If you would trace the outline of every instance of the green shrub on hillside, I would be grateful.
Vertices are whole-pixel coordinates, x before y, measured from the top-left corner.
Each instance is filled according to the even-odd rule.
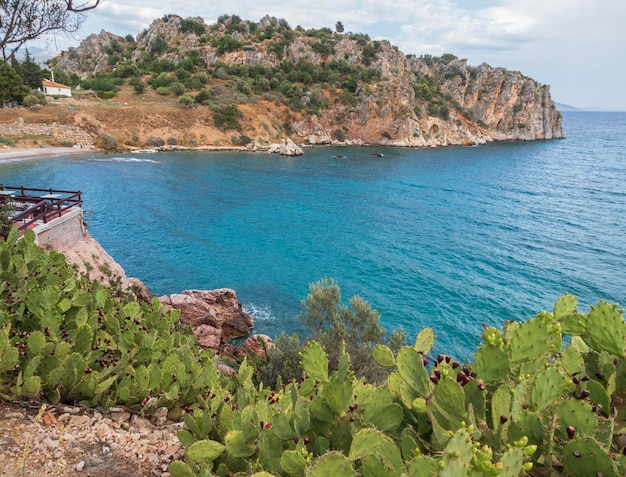
[[[188,94],[184,94],[179,97],[179,103],[183,105],[184,106],[188,106],[194,104],[195,100],[194,97]]]
[[[238,109],[236,105],[230,105],[224,106],[214,105],[211,109],[213,114],[213,118],[215,127],[225,130],[228,129],[241,130],[241,125],[238,120],[242,117],[242,113]]]
[[[44,94],[40,91],[36,89],[32,89],[30,94],[25,97],[23,101],[26,107],[30,107],[36,105],[47,105],[47,100]]]
[[[161,147],[165,145],[165,141],[163,138],[150,136],[145,140],[145,145],[149,147]]]
[[[116,95],[117,94],[116,91],[101,91],[97,93],[98,98],[105,99],[105,100],[114,98]]]
[[[112,150],[116,150],[119,146],[119,141],[114,137],[107,134],[105,134],[100,137],[98,141],[103,149]]]
[[[387,371],[376,363],[372,355],[373,346],[385,343],[387,332],[379,323],[379,313],[372,309],[368,303],[359,296],[353,296],[349,301],[349,306],[341,304],[341,294],[339,286],[334,280],[325,278],[309,286],[309,295],[301,302],[302,310],[298,318],[306,328],[308,340],[315,340],[323,346],[328,355],[330,370],[336,370],[339,362],[339,349],[336,344],[343,341],[353,364],[353,370],[357,377],[373,383],[382,383],[387,376]],[[300,343],[298,336],[282,336],[269,351],[267,361],[259,369],[261,378],[266,386],[275,387],[278,376],[284,379],[299,378],[301,374],[294,377],[294,373],[298,368],[298,346],[303,347],[307,341]],[[395,350],[404,345],[406,338],[405,332],[400,328],[391,333],[388,343]]]

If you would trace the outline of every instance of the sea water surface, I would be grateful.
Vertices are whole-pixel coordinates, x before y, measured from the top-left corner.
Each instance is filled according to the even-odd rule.
[[[365,298],[379,313],[386,329],[402,326],[412,341],[419,330],[429,326],[436,331],[435,352],[446,352],[467,360],[479,344],[482,324],[501,326],[505,320],[523,320],[551,307],[565,291],[579,296],[579,310],[599,301],[626,302],[626,113],[565,112],[564,119],[567,140],[494,143],[477,147],[452,147],[431,149],[319,147],[305,150],[305,156],[289,158],[261,153],[211,153],[101,154],[0,164],[0,184],[82,190],[89,231],[128,272],[144,281],[156,295],[175,293],[185,289],[233,288],[255,319],[255,331],[275,335],[302,330],[295,318],[311,283],[329,276],[340,284],[344,303],[355,293]]]

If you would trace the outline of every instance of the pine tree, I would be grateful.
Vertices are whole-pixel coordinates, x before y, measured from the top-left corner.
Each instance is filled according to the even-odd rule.
[[[24,85],[22,77],[16,73],[14,69],[6,64],[4,66],[0,66],[0,101],[5,102],[15,101],[21,103],[26,95],[29,94],[29,89]]]
[[[30,52],[26,48],[24,59],[20,65],[20,69],[19,73],[28,87],[32,89],[38,89],[42,87],[42,69],[36,62],[34,57],[30,55]]]

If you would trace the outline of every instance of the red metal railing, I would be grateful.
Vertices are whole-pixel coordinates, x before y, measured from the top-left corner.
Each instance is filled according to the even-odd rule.
[[[81,192],[52,189],[42,189],[21,187],[13,187],[0,184],[0,200],[7,201],[9,205],[14,211],[10,218],[22,233],[42,222],[47,223],[65,214],[71,209],[82,206]]]

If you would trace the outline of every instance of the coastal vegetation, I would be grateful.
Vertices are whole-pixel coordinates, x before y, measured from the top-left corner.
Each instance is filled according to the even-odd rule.
[[[165,407],[171,419],[183,419],[185,426],[177,435],[187,450],[184,461],[173,462],[168,471],[175,477],[210,475],[458,475],[625,475],[626,457],[622,456],[624,416],[623,401],[626,391],[626,326],[622,310],[602,301],[585,313],[577,311],[575,296],[563,295],[550,313],[545,311],[523,322],[505,322],[502,329],[485,326],[480,347],[468,363],[457,362],[453,353],[431,356],[435,332],[424,328],[408,346],[400,332],[385,344],[377,315],[364,300],[353,296],[348,306],[342,305],[338,285],[329,278],[311,286],[300,317],[313,331],[303,348],[292,339],[284,339],[299,352],[297,360],[285,360],[292,367],[293,379],[276,378],[270,387],[262,382],[263,363],[247,357],[235,364],[235,376],[220,375],[211,352],[199,349],[192,334],[178,323],[178,312],[166,311],[156,300],[146,303],[77,274],[59,253],[38,248],[30,231],[20,241],[15,228],[0,245],[0,393],[4,400],[33,399],[106,407],[123,406],[135,413],[148,416]],[[359,376],[360,361],[369,353],[388,377],[375,384]]]

